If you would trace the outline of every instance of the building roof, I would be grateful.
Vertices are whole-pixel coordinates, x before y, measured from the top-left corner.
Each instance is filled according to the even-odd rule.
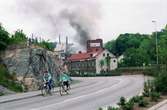
[[[103,52],[104,49],[97,49],[99,50],[95,50],[90,52],[82,52],[84,53],[80,52],[76,54],[72,54],[68,59],[70,61],[77,61],[88,60],[96,58],[101,52]]]

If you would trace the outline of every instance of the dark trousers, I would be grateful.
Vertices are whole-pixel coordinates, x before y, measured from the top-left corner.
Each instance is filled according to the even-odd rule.
[[[51,89],[52,80],[50,80],[47,82],[46,83],[49,87],[50,91]]]
[[[67,87],[68,90],[69,86],[69,81],[65,81],[64,80],[63,85]]]

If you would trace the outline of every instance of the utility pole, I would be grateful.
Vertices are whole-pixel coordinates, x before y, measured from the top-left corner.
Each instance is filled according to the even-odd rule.
[[[61,44],[61,39],[59,34],[59,44]]]
[[[156,64],[158,65],[159,64],[158,53],[158,44],[157,31],[157,22],[154,20],[151,22],[154,23],[155,27],[155,31],[156,43]]]
[[[68,49],[68,36],[66,36],[66,40],[65,49],[65,59],[67,59]]]

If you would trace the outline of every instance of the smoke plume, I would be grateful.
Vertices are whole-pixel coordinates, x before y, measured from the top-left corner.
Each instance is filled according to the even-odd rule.
[[[38,19],[42,23],[39,25],[44,25],[45,29],[45,31],[49,32],[51,37],[53,37],[57,36],[61,33],[66,34],[63,36],[68,36],[80,45],[85,47],[86,41],[95,37],[98,37],[98,21],[100,18],[100,6],[98,2],[98,0],[18,0],[19,8],[20,12],[25,15],[24,16]]]

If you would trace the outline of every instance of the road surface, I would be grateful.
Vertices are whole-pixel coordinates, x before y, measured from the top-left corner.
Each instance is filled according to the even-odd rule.
[[[79,78],[75,78],[73,79],[81,80],[81,83],[80,83],[73,85],[69,95],[60,96],[57,92],[51,96],[44,97],[40,96],[38,96],[26,99],[11,102],[0,104],[0,110],[96,110],[100,107],[104,107],[114,105],[118,102],[121,96],[127,97],[128,98],[135,95],[139,94],[142,91],[144,79],[143,76],[137,75],[133,75],[135,76],[125,76],[105,77],[101,77]]]

